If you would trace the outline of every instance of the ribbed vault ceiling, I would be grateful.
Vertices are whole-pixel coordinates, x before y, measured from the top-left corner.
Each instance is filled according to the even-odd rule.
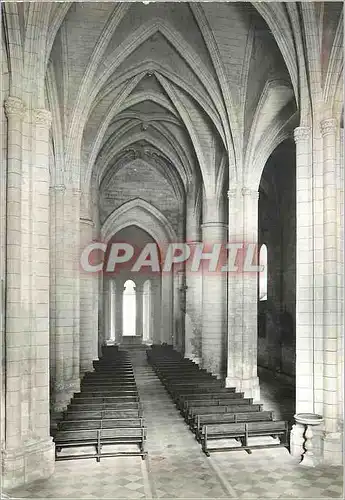
[[[191,182],[205,188],[206,194],[212,195],[222,189],[229,168],[231,177],[244,175],[247,161],[252,162],[255,149],[273,123],[278,121],[282,129],[297,110],[289,74],[275,40],[255,8],[250,4],[236,2],[220,4],[174,3],[151,4],[133,3],[86,3],[56,4],[50,18],[51,26],[60,25],[50,54],[47,77],[47,95],[54,113],[53,136],[57,169],[60,157],[66,171],[80,164],[81,184],[87,186],[93,178],[100,184],[129,159],[139,156],[146,159],[155,155],[162,172],[174,185],[175,190],[187,190]],[[258,115],[264,113],[264,121]]]

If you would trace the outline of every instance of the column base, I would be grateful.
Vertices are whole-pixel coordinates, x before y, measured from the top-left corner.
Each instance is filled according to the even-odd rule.
[[[5,449],[2,454],[3,461],[2,468],[2,488],[9,490],[34,481],[48,478],[54,473],[55,467],[55,447],[51,437],[47,439],[24,444],[20,449]]]
[[[229,377],[225,377],[225,387],[235,387],[238,392],[243,392],[245,398],[252,398],[254,402],[260,402],[260,392],[259,377],[253,377],[249,379],[244,379]]]
[[[60,412],[65,410],[70,402],[75,392],[80,392],[80,380],[78,377],[78,380],[74,380],[68,381],[63,384],[59,385],[58,387],[53,389],[52,399],[53,399],[51,407],[53,412]]]
[[[94,370],[93,366],[93,362],[92,361],[88,361],[88,362],[83,363],[81,367],[80,368],[80,378],[82,378],[83,377],[85,373],[89,372],[93,372]],[[109,345],[111,344],[106,344]]]
[[[338,432],[334,433],[324,433],[322,438],[323,446],[323,463],[336,466],[339,465],[343,465],[343,432]]]

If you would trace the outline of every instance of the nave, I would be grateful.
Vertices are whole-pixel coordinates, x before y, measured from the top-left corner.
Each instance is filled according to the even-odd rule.
[[[147,361],[144,346],[129,350],[147,431],[147,444],[148,458],[142,461],[140,457],[103,458],[99,464],[94,460],[79,460],[56,462],[55,474],[47,481],[33,484],[29,487],[13,490],[10,498],[107,498],[126,499],[177,498],[181,499],[198,498],[206,499],[231,498],[340,498],[342,490],[342,467],[327,467],[305,468],[283,448],[254,450],[251,456],[242,452],[220,452],[206,457],[152,368]],[[273,409],[277,418],[289,419],[289,412],[293,407],[293,398],[289,398],[289,388],[266,378],[261,384],[264,410]]]

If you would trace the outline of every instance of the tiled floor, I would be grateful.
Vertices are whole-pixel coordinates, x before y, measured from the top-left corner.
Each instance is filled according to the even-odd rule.
[[[300,499],[323,498],[342,498],[342,469],[337,467],[329,468],[318,467],[314,469],[303,467],[284,449],[255,450],[251,456],[241,451],[230,453],[215,453],[209,459],[205,456],[157,378],[146,362],[144,352],[132,352],[137,382],[144,408],[144,412],[148,433],[148,443],[149,460],[143,461],[138,457],[114,458],[105,458],[99,464],[92,460],[80,460],[56,463],[56,471],[53,477],[43,483],[37,483],[24,489],[13,490],[10,494],[10,498],[39,498],[112,499],[168,498],[190,499],[195,498],[208,499],[235,498],[248,499],[295,498]],[[291,419],[293,414],[293,400],[290,390],[277,383],[266,381],[261,384],[262,399],[266,408],[274,410],[277,418]]]

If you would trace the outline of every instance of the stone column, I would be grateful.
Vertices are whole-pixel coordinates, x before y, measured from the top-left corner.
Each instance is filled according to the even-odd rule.
[[[202,290],[202,341],[201,345],[202,359],[202,367],[221,378],[224,374],[226,369],[226,353],[225,349],[226,331],[226,274],[219,271],[209,271],[209,262],[207,259],[202,266],[203,285]],[[215,250],[215,244],[224,245],[226,238],[226,226],[223,222],[210,221],[202,224],[203,253],[209,253]]]
[[[11,488],[24,483],[47,477],[54,472],[54,449],[49,430],[49,229],[49,187],[48,144],[51,113],[44,109],[35,109],[28,115],[27,128],[32,133],[31,140],[26,143],[26,163],[31,167],[23,170],[23,123],[25,107],[21,99],[9,97],[4,104],[8,122],[7,199],[7,237],[6,266],[7,270],[6,295],[6,423],[5,446],[3,454],[2,484],[4,488]],[[26,254],[28,265],[21,266]],[[30,219],[21,216],[30,213]],[[23,243],[27,243],[25,249]]]
[[[202,272],[194,272],[190,270],[190,265],[186,265],[186,272],[185,307],[186,307],[184,324],[185,332],[185,337],[184,341],[185,349],[185,357],[199,364],[201,360],[201,332],[202,324],[201,320],[202,314]],[[196,249],[202,244],[200,233],[200,209],[196,203],[196,199],[195,184],[193,183],[189,188],[186,204],[186,242],[190,248],[190,263]]]
[[[294,132],[294,137],[296,145],[296,413],[310,412],[314,411],[314,304],[314,280],[313,263],[314,259],[313,224],[313,169],[311,153],[311,129],[307,127],[297,127]],[[291,453],[297,456],[303,452],[302,446],[303,442],[303,425],[295,423],[291,432]]]
[[[116,294],[115,281],[112,279],[110,282],[110,339],[115,342],[116,334]]]
[[[323,401],[323,411],[325,431],[324,442],[324,457],[327,462],[341,463],[342,453],[342,438],[339,427],[338,402],[338,364],[343,353],[338,351],[338,336],[340,335],[338,309],[339,305],[337,285],[338,257],[337,253],[338,241],[337,226],[341,223],[338,219],[337,200],[337,189],[336,134],[337,134],[336,119],[326,119],[321,122],[321,131],[323,143],[323,174],[324,196],[324,267],[323,271],[324,281],[323,289],[324,293],[324,337]]]
[[[183,346],[184,342],[183,338],[184,332],[184,307],[185,301],[184,297],[185,293],[184,276],[184,271],[181,270],[177,271],[173,271],[174,300],[173,303],[174,330],[174,346],[179,352],[183,353]]]
[[[93,285],[94,274],[81,269],[80,282],[80,370],[81,374],[93,370],[94,348],[94,336],[97,336],[97,332],[94,331],[94,324],[93,320],[94,310],[93,304],[94,294],[94,283]],[[85,247],[91,243],[93,230],[93,221],[87,217],[80,218],[80,254],[84,249]]]
[[[71,195],[71,228],[75,229],[70,236],[71,240],[73,280],[72,287],[73,285],[73,381],[71,385],[71,392],[79,391],[80,387],[80,269],[79,265],[80,261],[80,209],[81,189],[72,186]]]
[[[137,283],[135,287],[136,295],[136,335],[138,338],[142,339],[143,331],[143,284],[141,283]]]
[[[244,392],[246,397],[250,397],[258,401],[260,397],[259,381],[257,375],[257,293],[258,273],[254,270],[249,270],[249,266],[256,261],[251,259],[257,252],[258,230],[258,191],[241,186],[232,188],[228,193],[229,203],[229,244],[238,244],[240,255],[242,254],[242,261],[239,266],[233,261],[232,252],[236,255],[236,249],[229,251],[228,272],[228,356],[226,385],[229,387],[234,386],[239,391]],[[235,263],[235,269],[231,268]]]
[[[115,342],[117,343],[121,343],[122,341],[123,329],[123,292],[124,286],[123,282],[116,282],[116,287],[117,293],[116,297],[115,312],[116,319],[115,320],[117,326],[116,327],[116,335]]]
[[[159,280],[155,280],[157,281],[152,281],[151,286],[151,308],[152,322],[151,341],[155,344],[159,344],[161,340],[160,334],[161,328],[161,289]]]
[[[65,186],[53,186],[50,190],[51,219],[54,217],[53,228],[51,235],[51,285],[50,312],[52,321],[51,326],[51,339],[55,346],[55,374],[51,373],[52,408],[55,412],[65,409],[74,392],[80,391],[80,361],[79,329],[80,308],[79,297],[80,263],[78,192],[70,188],[66,190]]]

